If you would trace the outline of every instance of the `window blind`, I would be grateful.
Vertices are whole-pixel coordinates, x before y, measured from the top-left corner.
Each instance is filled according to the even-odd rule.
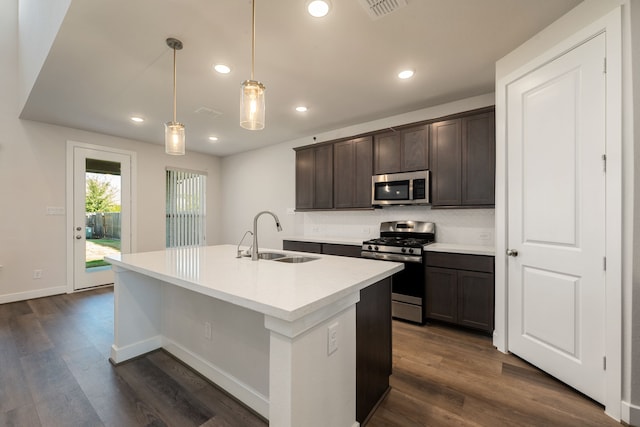
[[[206,174],[182,170],[166,169],[166,247],[177,247],[205,245],[206,206]]]

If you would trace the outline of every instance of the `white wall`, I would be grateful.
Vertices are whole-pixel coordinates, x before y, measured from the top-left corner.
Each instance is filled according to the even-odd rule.
[[[432,210],[428,207],[399,207],[370,211],[347,211],[292,213],[295,206],[295,153],[292,148],[312,144],[313,136],[279,144],[227,157],[222,160],[223,181],[222,200],[223,228],[221,238],[225,243],[237,244],[245,231],[251,229],[254,215],[261,210],[273,210],[281,220],[283,232],[277,233],[270,217],[261,218],[259,229],[259,247],[281,249],[283,238],[294,236],[350,237],[364,240],[378,235],[380,222],[391,220],[423,220],[436,222],[437,241],[445,243],[494,244],[494,215],[492,209],[446,210]],[[318,142],[326,141],[415,122],[441,117],[455,113],[493,105],[494,95],[488,94],[425,109],[315,135]]]
[[[165,177],[164,172],[166,165],[208,172],[207,240],[211,245],[219,241],[220,159],[212,156],[190,153],[183,157],[166,156],[162,146],[34,122],[19,120],[18,16],[17,0],[0,0],[0,55],[3,59],[0,63],[0,134],[0,266],[0,303],[50,294],[53,289],[63,288],[67,285],[66,258],[67,231],[65,216],[46,216],[46,206],[66,207],[66,144],[69,140],[129,150],[137,152],[137,216],[133,220],[137,229],[137,251],[161,250],[165,245],[164,206]],[[34,269],[43,269],[43,279],[32,279]]]
[[[20,61],[20,108],[24,105],[43,65],[72,0],[19,0],[19,41],[20,49],[19,53]],[[8,2],[15,3],[15,1]]]
[[[640,271],[637,260],[637,254],[640,249],[640,190],[635,172],[640,166],[640,154],[637,149],[636,135],[640,125],[639,115],[640,87],[639,73],[640,67],[640,0],[586,0],[578,6],[501,60],[496,64],[496,78],[498,82],[576,33],[620,6],[622,13],[622,168],[608,170],[608,176],[619,174],[622,178],[622,224],[617,220],[609,226],[622,228],[622,259],[608,259],[607,264],[613,263],[622,266],[622,398],[623,402],[622,419],[635,425],[640,425],[640,352],[640,311],[637,306],[640,301]],[[496,201],[497,239],[497,254],[503,254],[506,232],[502,225],[506,217],[504,202],[504,190],[498,188]],[[496,293],[504,278],[505,267],[500,257],[496,257]],[[504,155],[498,145],[497,179],[500,184],[504,178],[505,165],[501,163],[500,156]],[[504,132],[503,114],[500,110],[502,103],[497,101],[497,133]],[[621,362],[613,360],[614,365]]]

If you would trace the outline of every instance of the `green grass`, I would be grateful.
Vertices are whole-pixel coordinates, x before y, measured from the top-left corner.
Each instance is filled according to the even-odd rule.
[[[89,239],[90,242],[103,246],[110,247],[116,249],[120,252],[121,246],[121,240],[119,239],[108,239],[104,238],[102,239]]]
[[[86,263],[86,267],[87,269],[90,268],[106,266],[108,266],[112,265],[104,260],[94,260],[92,261],[87,261]]]

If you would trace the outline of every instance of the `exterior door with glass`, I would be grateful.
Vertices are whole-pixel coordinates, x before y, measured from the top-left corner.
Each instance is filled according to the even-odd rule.
[[[89,148],[85,146],[73,146],[73,188],[72,227],[73,291],[113,283],[113,273],[110,265],[103,260],[106,255],[130,252],[131,192],[131,166],[132,160],[130,155],[112,151],[105,147]]]

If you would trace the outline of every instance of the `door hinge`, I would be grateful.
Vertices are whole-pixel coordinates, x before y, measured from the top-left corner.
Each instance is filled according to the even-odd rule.
[[[601,158],[603,163],[603,172],[606,172],[607,168],[607,156],[606,154],[602,154]]]
[[[603,257],[603,270],[606,271],[607,267],[607,261],[606,257]]]
[[[604,356],[603,359],[603,370],[607,371],[606,370],[606,356]]]
[[[607,61],[606,57],[604,58],[603,59],[603,73],[606,74],[607,72]]]

